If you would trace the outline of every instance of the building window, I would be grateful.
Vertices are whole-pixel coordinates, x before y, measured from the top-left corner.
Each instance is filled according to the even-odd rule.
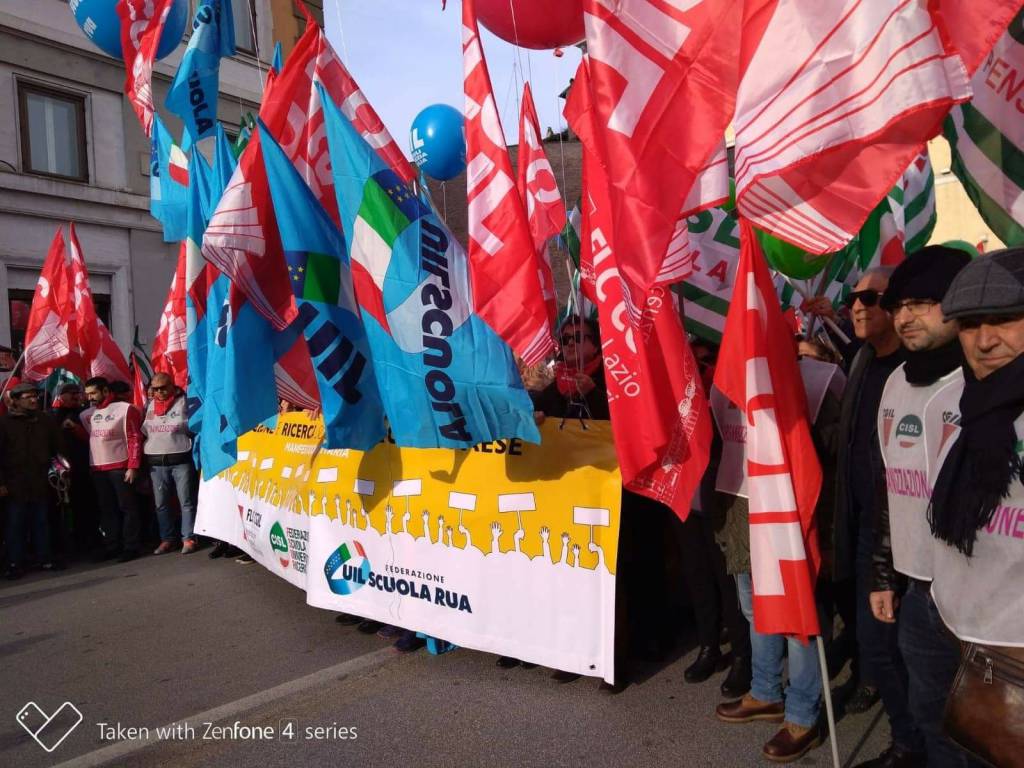
[[[234,24],[235,43],[238,51],[252,54],[256,54],[256,39],[254,33],[256,26],[255,0],[231,0],[232,13]]]
[[[26,172],[88,181],[86,154],[85,97],[19,81],[18,88],[22,157],[23,168]]]

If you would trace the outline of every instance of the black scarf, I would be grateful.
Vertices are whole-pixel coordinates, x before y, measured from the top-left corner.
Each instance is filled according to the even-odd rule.
[[[952,342],[936,349],[926,350],[907,353],[904,370],[907,382],[913,386],[928,386],[964,364],[962,348],[958,340],[954,339]]]
[[[1024,481],[1024,464],[1016,451],[1017,438],[1013,423],[1024,411],[1024,355],[1020,355],[1015,360],[979,381],[965,365],[965,388],[960,401],[961,431],[942,466],[934,488],[929,513],[932,534],[971,557],[978,530],[990,523],[999,504],[1007,494],[1015,477]]]

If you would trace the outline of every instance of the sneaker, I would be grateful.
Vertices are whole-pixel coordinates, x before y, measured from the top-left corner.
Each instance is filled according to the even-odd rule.
[[[240,556],[235,559],[235,563],[246,564],[251,564],[255,562],[253,558],[246,553],[242,553]]]
[[[377,631],[376,636],[384,640],[395,640],[401,637],[405,631],[401,628],[391,625],[384,625]]]
[[[414,652],[422,648],[426,645],[426,641],[417,636],[416,632],[401,630],[402,634],[400,638],[394,643],[395,650],[401,653],[409,653]]]
[[[363,621],[362,617],[357,616],[345,613],[340,613],[335,617],[335,621],[342,626],[354,626],[359,624]]]
[[[166,554],[176,549],[176,545],[170,541],[162,541],[158,547],[153,551],[153,555],[157,556],[161,555]]]
[[[194,552],[198,549],[198,544],[195,538],[188,538],[183,541],[183,545],[181,550],[181,554],[185,555],[190,554]]]
[[[357,627],[357,631],[363,634],[375,634],[383,625],[383,623],[368,619],[365,619],[360,622]]]
[[[218,541],[208,555],[209,559],[218,559],[227,555],[230,545],[222,541]]]
[[[853,693],[845,703],[844,709],[847,714],[861,714],[866,712],[871,709],[880,697],[878,689],[872,685],[861,684]]]

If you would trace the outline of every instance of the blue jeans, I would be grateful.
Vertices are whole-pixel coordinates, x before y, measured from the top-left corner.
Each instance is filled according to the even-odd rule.
[[[742,611],[750,624],[750,634],[752,650],[752,674],[751,695],[759,701],[773,703],[785,701],[785,720],[804,727],[810,727],[816,724],[819,714],[822,682],[816,643],[813,638],[806,646],[798,640],[775,634],[768,635],[757,632],[754,627],[752,582],[750,573],[736,574],[737,590]],[[788,645],[789,683],[783,693],[783,657]]]
[[[945,626],[930,595],[930,583],[912,579],[909,587],[898,606],[898,642],[909,676],[908,701],[916,723],[924,736],[929,768],[964,767],[977,764],[942,733],[944,709],[960,660],[959,642]]]
[[[871,573],[871,555],[873,547],[873,532],[864,530],[863,524],[859,537],[856,567],[857,589],[857,637],[861,662],[862,679],[876,685],[889,720],[893,742],[902,749],[917,752],[924,750],[924,741],[911,710],[908,697],[908,672],[899,648],[897,625],[878,621],[872,613],[869,600]]]
[[[161,540],[167,542],[176,541],[174,521],[170,508],[171,494],[176,492],[181,510],[181,539],[192,538],[196,507],[197,485],[195,470],[191,462],[166,466],[151,466],[150,470]]]
[[[26,529],[31,527],[34,550],[40,563],[49,563],[52,559],[50,536],[48,503],[44,501],[29,501],[8,499],[6,504],[7,510],[7,521],[5,534],[7,546],[8,560],[10,564],[20,567],[24,565]]]

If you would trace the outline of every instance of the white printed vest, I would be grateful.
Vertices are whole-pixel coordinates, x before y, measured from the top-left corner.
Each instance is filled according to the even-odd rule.
[[[878,413],[878,433],[885,470],[889,512],[891,548],[894,566],[900,573],[921,580],[932,580],[933,539],[927,518],[932,489],[928,478],[929,456],[944,448],[952,435],[943,424],[943,408],[933,407],[933,401],[951,384],[958,382],[962,391],[963,373],[960,367],[928,386],[914,386],[907,382],[904,363],[889,376],[883,392]],[[954,426],[959,424],[959,393],[950,405],[945,398],[941,399],[955,415]]]
[[[166,413],[161,416],[156,414],[153,401],[147,404],[142,430],[145,436],[144,455],[165,455],[186,453],[192,450],[192,442],[188,429],[188,423],[184,397],[178,397]]]
[[[127,462],[128,458],[126,423],[126,415],[131,405],[127,403],[115,401],[103,409],[90,408],[83,412],[80,418],[89,436],[90,462],[91,466],[102,466],[115,465]]]
[[[942,542],[935,541],[934,572],[932,594],[943,620],[955,635],[962,640],[997,645],[1024,647],[1024,517],[1024,486],[1018,477],[1011,485],[1010,491],[999,506],[990,524],[978,532],[971,559]],[[1018,454],[1024,454],[1024,414],[1015,421]]]

